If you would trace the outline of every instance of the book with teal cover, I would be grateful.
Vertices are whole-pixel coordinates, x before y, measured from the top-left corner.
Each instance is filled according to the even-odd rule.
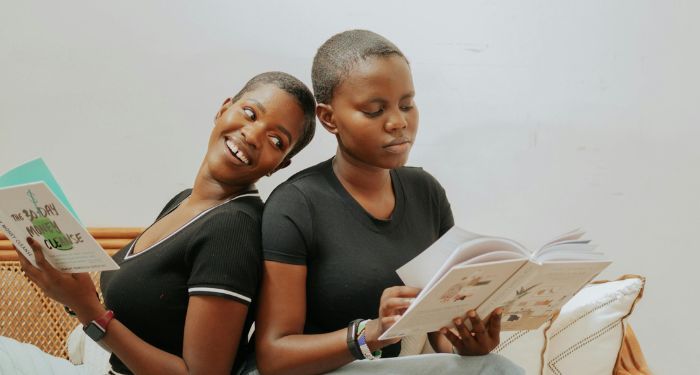
[[[68,200],[65,194],[42,158],[37,158],[16,167],[7,172],[0,177],[0,188],[26,184],[36,182],[44,182],[49,188],[78,221],[81,221],[79,217]]]

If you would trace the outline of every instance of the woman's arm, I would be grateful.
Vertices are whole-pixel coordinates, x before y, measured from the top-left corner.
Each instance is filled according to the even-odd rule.
[[[159,349],[147,343],[134,334],[115,317],[109,324],[106,334],[100,343],[119,357],[126,366],[136,374],[230,374],[247,313],[247,306],[238,302],[218,297],[204,296],[190,296],[184,331],[183,358],[176,356]],[[107,312],[95,297],[95,287],[88,274],[70,274],[62,273],[51,266],[43,256],[41,245],[34,241],[28,241],[34,250],[37,267],[32,266],[23,256],[19,257],[23,269],[28,277],[51,298],[72,308],[76,313],[80,321],[85,325]],[[144,316],[144,319],[159,319],[153,316]]]
[[[306,307],[306,266],[287,264],[265,260],[263,267],[263,274],[256,325],[256,349],[258,368],[261,374],[305,374],[322,373],[342,366],[354,360],[346,344],[346,329],[324,334],[303,335],[305,321]]]
[[[117,320],[113,320],[108,327],[107,333],[101,341],[135,374],[230,374],[233,366],[247,311],[247,306],[235,301],[213,296],[190,296],[184,331],[183,356],[179,357],[159,349],[142,340]]]
[[[264,261],[259,308],[256,323],[256,347],[258,367],[261,374],[309,374],[324,373],[338,368],[355,360],[347,347],[347,328],[324,334],[303,334],[306,311],[306,266],[286,264],[272,261]],[[371,320],[366,327],[368,346],[372,352],[399,340],[377,341],[383,331],[394,322],[398,315],[408,307],[412,298],[418,293],[419,289],[407,287],[393,287],[385,290],[379,303],[379,318]]]

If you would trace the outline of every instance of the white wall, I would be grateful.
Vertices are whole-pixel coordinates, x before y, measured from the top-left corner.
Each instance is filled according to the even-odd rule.
[[[629,272],[648,276],[648,286],[632,320],[652,367],[660,374],[690,373],[700,368],[696,347],[698,302],[684,302],[697,295],[699,247],[694,241],[700,222],[700,148],[692,146],[700,137],[697,108],[700,58],[698,15],[700,3],[689,1],[617,0],[466,1],[444,2],[367,1],[337,2],[127,1],[106,3],[82,0],[57,2],[28,0],[0,4],[0,172],[39,155],[46,158],[85,223],[94,226],[146,226],[172,194],[190,185],[197,170],[218,105],[252,75],[265,70],[286,70],[308,83],[312,53],[329,35],[350,28],[368,28],[391,38],[412,61],[422,125],[410,162],[435,174],[448,191],[458,224],[477,232],[512,236],[533,247],[554,235],[575,227],[584,227],[615,263],[602,276],[610,278]],[[293,172],[331,156],[335,141],[320,128],[314,144],[297,158],[290,169],[258,185],[265,194]]]

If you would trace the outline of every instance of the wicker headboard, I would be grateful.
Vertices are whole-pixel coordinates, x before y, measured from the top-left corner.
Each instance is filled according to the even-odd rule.
[[[23,276],[17,256],[19,256],[8,239],[0,233],[0,335],[13,338],[17,340],[35,345],[47,353],[66,358],[66,338],[79,322],[66,313],[63,306],[44,296],[40,290]],[[142,228],[87,228],[106,251],[111,255],[127,244],[142,231]],[[98,273],[92,273],[92,278],[99,284],[99,277]]]

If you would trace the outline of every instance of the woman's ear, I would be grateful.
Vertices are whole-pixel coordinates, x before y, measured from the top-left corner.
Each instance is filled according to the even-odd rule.
[[[291,164],[291,159],[285,159],[275,170],[275,171],[280,170],[284,168],[285,168]]]
[[[331,105],[322,103],[318,103],[316,107],[316,113],[317,117],[323,126],[326,130],[333,134],[337,134],[337,127],[334,123],[333,114],[333,109]]]
[[[271,171],[266,174],[266,176],[270,176],[274,173],[281,169],[285,168],[291,164],[291,160],[290,159],[286,159],[282,162],[275,168]]]
[[[215,116],[215,120],[217,119],[230,107],[233,102],[231,97],[225,99],[216,115]]]

